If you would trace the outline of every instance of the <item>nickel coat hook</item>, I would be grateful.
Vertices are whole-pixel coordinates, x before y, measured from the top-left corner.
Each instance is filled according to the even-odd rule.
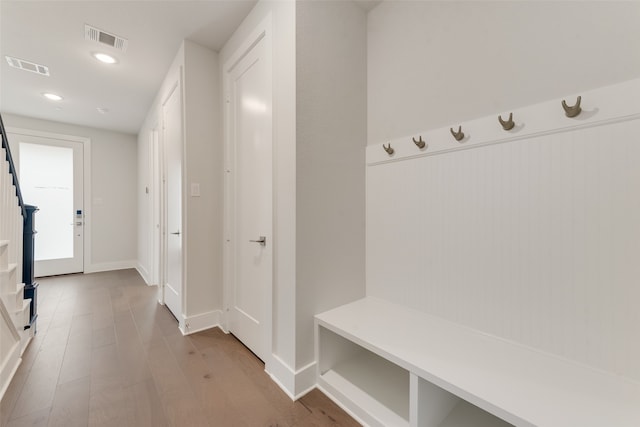
[[[515,125],[514,121],[513,120],[513,113],[510,113],[509,117],[507,121],[504,121],[501,116],[500,114],[498,118],[498,119],[502,127],[505,131],[512,130]]]
[[[452,129],[454,128],[450,128],[450,131],[453,136],[456,140],[457,141],[461,141],[465,136],[461,129],[461,127],[460,125],[457,132],[456,132]]]
[[[392,155],[394,153],[394,149],[392,148],[390,142],[386,147],[383,143],[383,145],[384,150],[389,154],[387,155]]]
[[[581,103],[581,96],[579,96],[578,95],[576,104],[572,106],[567,105],[565,100],[562,101],[562,106],[565,112],[565,115],[570,118],[578,116],[581,112],[582,110],[580,105]]]
[[[427,144],[423,141],[421,136],[420,135],[418,140],[417,140],[414,138],[412,138],[412,139],[415,144],[419,149],[423,149],[425,148]]]

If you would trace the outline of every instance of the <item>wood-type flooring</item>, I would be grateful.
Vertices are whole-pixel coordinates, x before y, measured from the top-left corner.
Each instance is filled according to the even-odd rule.
[[[0,426],[5,427],[39,426],[92,427],[161,427],[165,426],[204,427],[288,427],[359,426],[356,422],[319,391],[315,390],[293,403],[265,372],[263,364],[234,337],[216,328],[187,336],[182,336],[171,313],[157,302],[157,287],[147,287],[134,269],[84,275],[70,275],[39,279],[39,310],[38,333],[23,355],[23,361],[0,405]]]

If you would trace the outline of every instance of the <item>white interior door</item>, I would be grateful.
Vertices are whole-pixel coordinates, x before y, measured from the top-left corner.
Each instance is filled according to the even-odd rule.
[[[12,145],[18,143],[17,159],[19,178],[24,201],[28,204],[37,206],[39,210],[35,215],[35,258],[34,275],[38,277],[83,272],[84,235],[83,178],[83,144],[80,142],[28,135],[11,134]]]
[[[263,37],[228,73],[229,94],[228,102],[229,146],[232,178],[227,201],[231,203],[232,242],[230,258],[232,266],[229,329],[235,335],[260,358],[264,359],[270,332],[267,316],[272,282],[272,150],[271,75],[266,41]]]
[[[166,231],[165,235],[166,249],[166,272],[164,284],[164,302],[180,323],[182,316],[182,250],[183,246],[182,231],[182,151],[183,147],[182,134],[182,109],[180,85],[176,86],[163,105],[163,143],[165,151],[166,179]]]

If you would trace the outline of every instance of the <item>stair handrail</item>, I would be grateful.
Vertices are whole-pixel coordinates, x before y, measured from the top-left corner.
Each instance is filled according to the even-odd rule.
[[[22,196],[17,173],[9,145],[8,139],[5,128],[3,122],[1,114],[0,115],[0,130],[2,143],[2,147],[6,149],[6,159],[9,164],[9,171],[12,175],[13,183],[16,189],[16,194],[21,211],[23,219],[26,218],[26,211],[24,202]]]

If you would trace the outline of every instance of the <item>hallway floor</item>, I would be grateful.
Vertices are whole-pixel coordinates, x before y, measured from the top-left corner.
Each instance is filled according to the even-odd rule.
[[[33,426],[103,426],[132,427],[189,426],[249,427],[358,426],[348,415],[316,389],[293,403],[267,375],[261,362],[231,335],[226,335],[217,328],[185,337],[178,331],[176,321],[165,307],[157,304],[156,287],[147,287],[134,269],[86,275],[72,275],[40,279],[38,333],[23,355],[23,361],[0,405],[0,425],[4,427]]]

